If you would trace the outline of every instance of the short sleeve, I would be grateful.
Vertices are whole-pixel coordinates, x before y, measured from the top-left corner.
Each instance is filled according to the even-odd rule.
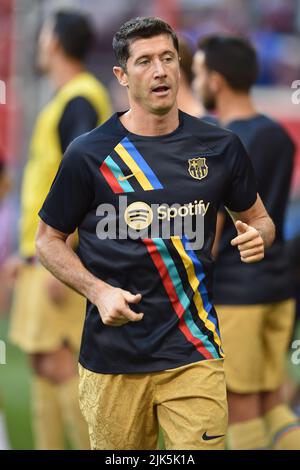
[[[232,134],[231,141],[227,149],[227,153],[225,159],[225,163],[228,176],[228,182],[225,193],[223,203],[229,209],[235,212],[241,212],[250,208],[255,202],[257,198],[257,185],[254,170],[250,159],[243,145],[238,137],[234,134]]]
[[[69,144],[77,137],[91,130],[97,126],[97,123],[100,118],[92,105],[86,98],[78,96],[69,101],[61,117],[58,128],[62,152],[65,152]]]
[[[94,196],[92,180],[86,161],[82,144],[78,143],[83,137],[79,137],[68,148],[59,168],[50,190],[39,213],[40,218],[48,225],[64,233],[70,234],[74,232],[90,209]]]

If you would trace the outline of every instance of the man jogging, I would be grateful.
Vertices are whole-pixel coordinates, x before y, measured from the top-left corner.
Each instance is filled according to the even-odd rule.
[[[83,294],[88,300],[80,357],[80,398],[81,408],[88,423],[92,449],[153,449],[157,448],[158,422],[163,430],[167,449],[223,449],[227,423],[227,408],[223,361],[217,318],[211,300],[211,247],[213,243],[217,209],[222,202],[233,211],[238,233],[232,242],[240,251],[242,262],[253,262],[263,258],[264,246],[270,246],[274,237],[274,226],[257,194],[254,175],[250,162],[238,138],[230,132],[205,123],[178,110],[176,100],[179,77],[178,40],[171,27],[158,18],[136,18],[125,23],[115,35],[113,45],[118,62],[114,72],[121,86],[127,87],[130,106],[128,112],[118,113],[97,129],[75,140],[68,150],[40,213],[41,221],[37,237],[37,248],[40,261],[59,279]],[[199,250],[191,240],[189,223],[187,232],[180,233],[175,217],[182,223],[189,217],[195,224],[204,220],[204,236]],[[147,232],[157,222],[169,223],[169,236],[147,236]],[[77,226],[79,231],[78,255],[68,248],[65,241]],[[133,236],[146,232],[146,236]]]

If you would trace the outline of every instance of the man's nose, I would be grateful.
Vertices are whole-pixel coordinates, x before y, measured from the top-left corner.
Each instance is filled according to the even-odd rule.
[[[154,74],[155,78],[159,78],[164,77],[166,76],[166,72],[164,66],[164,65],[161,60],[157,59],[154,63]]]

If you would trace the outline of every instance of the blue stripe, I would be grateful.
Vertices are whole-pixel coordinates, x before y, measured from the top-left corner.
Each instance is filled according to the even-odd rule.
[[[204,308],[208,315],[209,320],[215,325],[217,334],[220,338],[220,332],[218,326],[217,320],[215,316],[211,314],[212,309],[212,305],[209,300],[207,290],[204,283],[205,275],[203,267],[201,262],[196,255],[194,251],[190,248],[190,244],[188,238],[184,235],[182,239],[183,244],[186,251],[190,257],[194,265],[195,271],[196,276],[199,281],[199,291],[201,295],[203,303]]]
[[[298,421],[289,424],[279,430],[274,436],[272,441],[272,445],[274,445],[281,437],[281,436],[290,431],[293,429],[298,430],[300,430],[300,422]]]
[[[181,281],[179,273],[173,260],[162,238],[153,238],[152,240],[155,244],[166,266],[175,289],[181,304],[184,308],[184,312],[183,317],[189,329],[194,337],[200,339],[207,350],[211,353],[214,358],[219,358],[219,354],[213,343],[211,343],[207,336],[202,332],[198,326],[194,321],[190,309],[189,311],[190,300],[186,294],[184,290],[183,285]]]
[[[154,189],[160,189],[164,188],[150,167],[136,148],[133,144],[126,136],[121,142],[120,142],[135,161],[136,163],[140,168],[148,179],[152,185]]]
[[[119,176],[125,177],[121,169],[120,168],[109,155],[109,156],[106,157],[105,162],[114,175],[120,185],[124,191],[125,192],[134,192],[134,190],[130,184],[127,180],[121,181],[119,180]]]

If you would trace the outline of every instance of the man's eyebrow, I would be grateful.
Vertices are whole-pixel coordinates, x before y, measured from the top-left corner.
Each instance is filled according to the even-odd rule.
[[[143,55],[139,56],[135,59],[135,63],[136,62],[143,59],[148,59],[155,54],[148,52],[150,53],[144,53]],[[165,50],[159,54],[159,56],[163,56],[168,54],[174,56],[176,56],[175,55],[174,51],[170,50]]]
[[[167,50],[163,52],[159,55],[162,56],[168,54],[174,56],[176,55],[174,51],[170,50]]]
[[[150,54],[144,54],[140,56],[138,56],[135,60],[135,62],[139,61],[139,60],[151,57],[152,54],[148,53]]]

